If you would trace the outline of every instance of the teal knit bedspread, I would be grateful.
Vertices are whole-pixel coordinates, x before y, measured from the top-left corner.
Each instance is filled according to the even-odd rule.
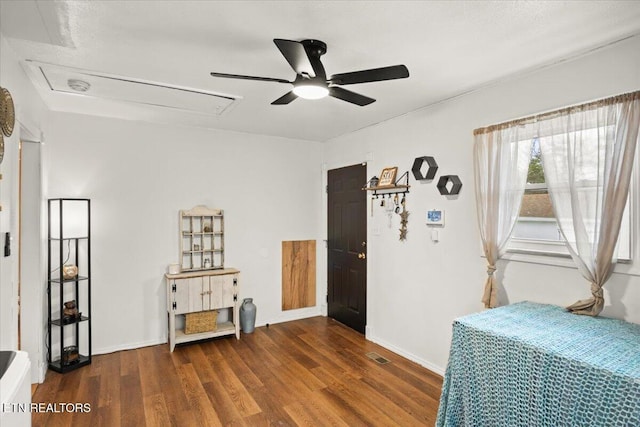
[[[535,427],[539,426],[594,427],[640,427],[640,326],[615,319],[574,315],[560,307],[528,302],[523,302],[458,318],[454,321],[452,342],[448,365],[445,375],[436,425],[451,427],[471,426],[476,427]]]

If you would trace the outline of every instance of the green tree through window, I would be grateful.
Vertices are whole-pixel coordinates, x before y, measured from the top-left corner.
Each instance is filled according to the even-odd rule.
[[[531,184],[541,183],[545,182],[542,163],[540,147],[537,139],[535,139],[532,145],[532,149],[531,158],[528,171],[527,182]]]

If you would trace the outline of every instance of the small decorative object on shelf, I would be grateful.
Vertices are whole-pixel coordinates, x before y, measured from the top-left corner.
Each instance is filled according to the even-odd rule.
[[[47,285],[48,307],[48,339],[47,358],[49,368],[61,374],[91,363],[92,352],[91,329],[91,270],[90,199],[68,199],[48,199],[48,266]]]
[[[437,187],[441,195],[456,195],[460,192],[462,185],[461,181],[457,175],[445,175],[441,176],[437,184]]]
[[[412,168],[412,172],[416,180],[431,180],[435,177],[438,167],[438,166],[434,158],[429,156],[424,156],[415,158]],[[422,173],[424,163],[428,164],[427,165],[427,169],[425,173]]]
[[[398,167],[390,167],[388,168],[384,168],[381,173],[379,181],[377,187],[390,187],[395,186],[396,181],[395,180],[397,173]]]
[[[191,209],[180,211],[180,264],[182,272],[224,268],[224,226],[223,209],[212,209],[205,206],[197,206]]]
[[[81,313],[78,312],[76,305],[76,300],[71,300],[73,301],[68,301],[64,303],[63,316],[63,323],[67,324],[75,321],[81,318]]]
[[[77,346],[73,345],[64,348],[63,351],[61,360],[63,366],[73,365],[79,362],[79,354]]]
[[[184,334],[193,334],[207,332],[215,332],[217,329],[217,316],[218,312],[215,310],[210,310],[206,311],[203,311],[185,314],[185,327]]]
[[[64,265],[62,269],[63,269],[63,278],[66,280],[70,280],[75,279],[78,274],[78,270],[77,266],[73,265]]]

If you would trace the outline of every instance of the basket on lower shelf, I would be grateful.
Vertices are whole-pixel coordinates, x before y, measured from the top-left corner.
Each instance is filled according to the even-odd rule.
[[[189,313],[185,315],[185,334],[190,334],[217,331],[217,316],[218,312],[214,310],[210,311],[205,311],[193,313]]]

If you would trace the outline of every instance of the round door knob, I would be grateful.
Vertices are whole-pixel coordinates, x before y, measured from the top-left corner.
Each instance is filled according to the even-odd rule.
[[[366,259],[366,254],[364,253],[359,253],[358,256],[359,259]]]

